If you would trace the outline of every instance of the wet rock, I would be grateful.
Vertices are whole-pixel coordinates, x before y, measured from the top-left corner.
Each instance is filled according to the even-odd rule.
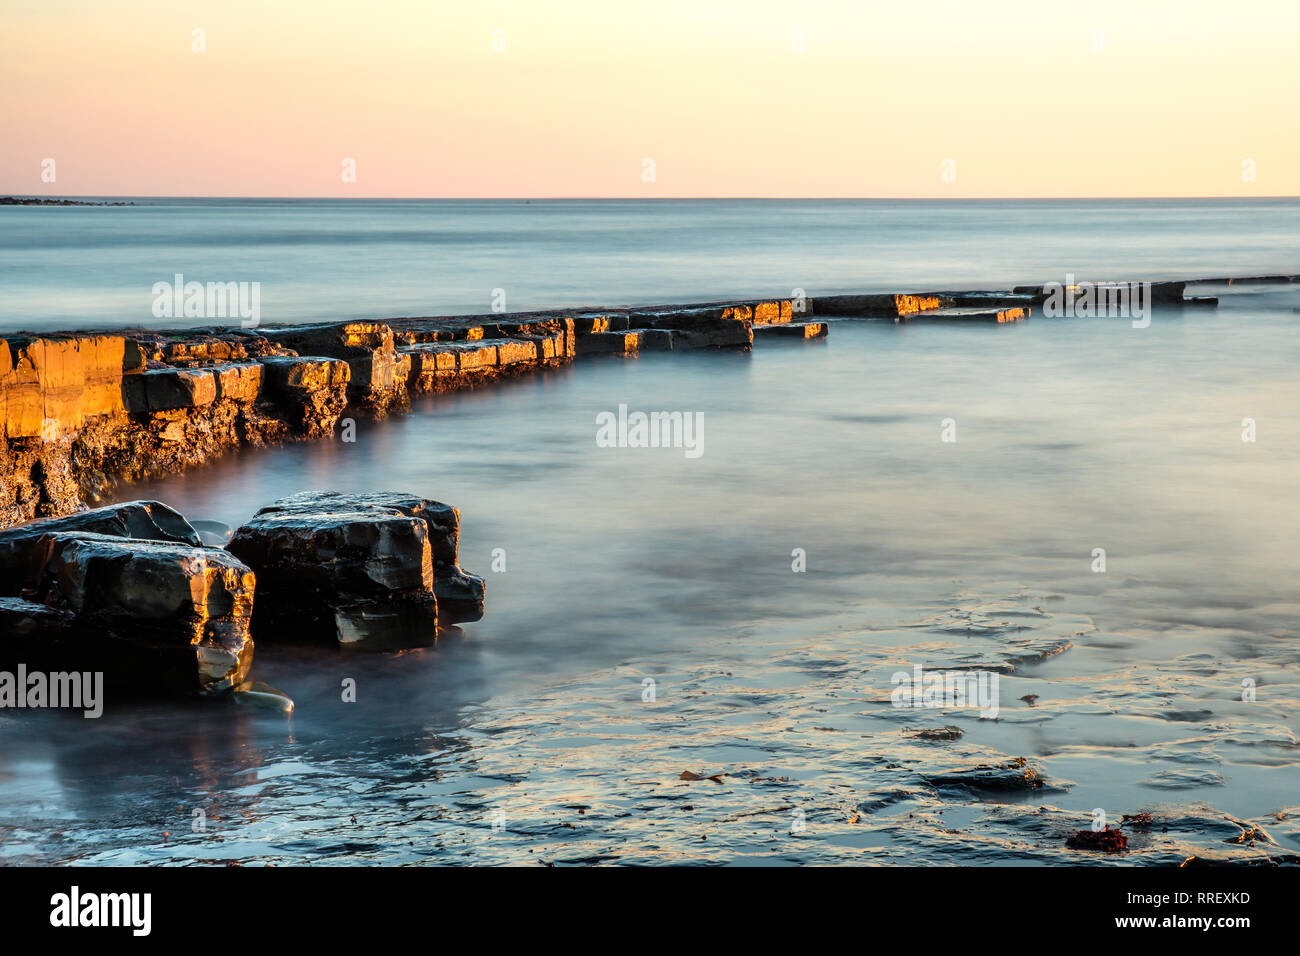
[[[1117,853],[1123,851],[1127,848],[1128,838],[1121,830],[1107,827],[1099,831],[1089,830],[1080,830],[1066,839],[1066,847],[1072,849]]]
[[[666,329],[638,329],[629,331],[639,334],[639,345],[640,351],[670,351],[674,350],[677,333]]]
[[[333,510],[309,513],[261,512],[236,531],[227,548],[258,571],[263,597],[281,589],[292,591],[295,587],[327,594],[377,595],[402,590],[432,590],[432,571],[425,523],[404,515],[364,510]]]
[[[1031,309],[1027,306],[1011,306],[1009,307],[944,307],[915,312],[898,316],[896,322],[911,321],[970,323],[987,323],[1003,324],[1021,321],[1029,317]]]
[[[244,681],[235,688],[232,696],[237,704],[287,714],[292,713],[295,708],[294,701],[284,692],[259,681]]]
[[[887,293],[883,294],[817,296],[814,301],[816,315],[832,315],[898,318],[936,309],[949,304],[950,300],[937,295]]]
[[[335,635],[340,648],[376,651],[431,646],[435,641],[439,619],[436,595],[422,592],[403,595],[389,595],[386,600],[368,599],[337,605],[334,614]]]
[[[415,495],[395,492],[363,492],[352,494],[329,491],[309,491],[282,498],[257,512],[259,516],[277,513],[307,515],[336,512],[372,511],[378,513],[393,513],[421,519],[427,527],[432,562],[435,570],[456,566],[460,531],[460,511],[450,505]]]
[[[201,542],[197,531],[175,510],[158,501],[132,501],[81,512],[67,517],[40,520],[14,528],[0,530],[0,594],[16,595],[24,585],[33,583],[33,557],[42,538],[51,533],[91,533],[132,539],[175,543],[198,547]]]
[[[674,350],[698,348],[734,348],[747,349],[753,345],[753,308],[748,305],[720,305],[707,307],[634,310],[629,313],[629,323],[638,328],[668,330],[673,332],[672,345]]]
[[[0,669],[11,669],[8,665],[26,660],[36,645],[31,642],[57,638],[65,634],[72,620],[72,614],[16,597],[0,597]]]
[[[783,324],[771,324],[763,326],[755,326],[754,331],[755,337],[783,337],[803,339],[807,340],[827,337],[829,328],[828,323],[818,322],[798,323],[788,322]]]
[[[485,614],[485,581],[480,577],[468,573],[453,565],[449,569],[436,571],[434,589],[438,604],[439,621],[445,626],[479,621]]]
[[[635,355],[640,351],[641,339],[643,334],[643,330],[624,330],[592,333],[580,339],[578,344],[579,354],[602,354]]]
[[[207,695],[225,693],[244,680],[252,663],[253,645],[249,632],[255,581],[251,570],[223,550],[81,532],[57,532],[42,536],[34,562],[40,567],[30,603],[45,607],[48,613],[19,608],[32,623],[26,643],[9,642],[7,654],[19,654],[29,669],[103,671],[108,694]]]
[[[267,637],[323,641],[346,647],[381,648],[428,645],[435,639],[437,625],[480,619],[483,612],[483,581],[458,569],[459,512],[444,503],[400,493],[368,493],[308,492],[282,499],[262,510],[236,532],[227,548],[257,572],[259,585],[253,632]]]
[[[222,522],[210,520],[194,520],[190,522],[198,535],[201,543],[206,546],[224,548],[233,534],[233,529],[228,525]]]
[[[1026,758],[1020,757],[1003,764],[993,764],[979,765],[972,768],[925,776],[926,782],[935,787],[942,788],[952,787],[978,791],[1005,792],[1014,791],[1029,791],[1043,788],[1046,784],[1038,771],[1028,765]]]
[[[921,729],[909,733],[915,739],[931,741],[954,741],[963,736],[962,728],[952,725],[942,727]]]

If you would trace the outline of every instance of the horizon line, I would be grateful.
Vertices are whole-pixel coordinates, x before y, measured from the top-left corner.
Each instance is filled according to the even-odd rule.
[[[1030,202],[1135,200],[1144,201],[1236,200],[1252,201],[1287,199],[1300,199],[1300,194],[1286,194],[1251,196],[1209,195],[1149,196],[969,196],[955,197],[933,196],[595,196],[335,196],[163,194],[38,194],[0,192],[0,199],[66,200],[89,199],[219,199],[242,200],[325,200],[347,202],[382,200],[401,201],[531,202],[586,201],[701,201],[932,201],[985,202],[1009,201]]]

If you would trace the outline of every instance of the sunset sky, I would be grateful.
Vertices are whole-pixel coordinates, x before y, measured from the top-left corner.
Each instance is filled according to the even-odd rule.
[[[178,4],[171,0],[0,0],[0,194],[394,197],[871,197],[1272,196],[1300,194],[1300,3],[1290,0],[1044,3],[1040,0],[871,2],[524,0],[479,3],[387,0],[296,3],[237,0]],[[346,159],[355,160],[356,182],[342,181]],[[41,182],[46,159],[54,159],[55,182]]]

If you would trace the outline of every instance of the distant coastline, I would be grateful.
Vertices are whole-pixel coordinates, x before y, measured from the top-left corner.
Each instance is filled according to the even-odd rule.
[[[99,202],[59,199],[23,198],[9,196],[11,197],[0,197],[0,206],[128,206],[134,206],[135,202]]]

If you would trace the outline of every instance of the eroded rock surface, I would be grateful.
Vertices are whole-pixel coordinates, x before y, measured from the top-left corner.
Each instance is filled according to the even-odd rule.
[[[187,542],[147,540],[77,530],[45,532],[33,545],[31,583],[21,598],[0,598],[0,667],[11,669],[23,663],[29,670],[103,672],[106,695],[186,696],[223,694],[245,680],[254,658],[250,627],[256,579],[250,569],[224,550],[197,547]]]
[[[31,585],[34,571],[32,563],[39,543],[44,536],[55,533],[89,533],[142,540],[177,543],[196,547],[201,544],[199,535],[183,516],[168,506],[158,501],[132,501],[82,512],[62,518],[39,520],[14,528],[0,530],[0,595],[17,595],[23,587]]]
[[[403,493],[344,494],[336,492],[308,492],[282,499],[260,511],[234,534],[227,549],[254,569],[258,577],[258,597],[254,618],[254,633],[266,639],[306,640],[355,647],[405,647],[432,644],[438,626],[479,619],[483,613],[483,581],[458,568],[459,513],[449,505]]]

